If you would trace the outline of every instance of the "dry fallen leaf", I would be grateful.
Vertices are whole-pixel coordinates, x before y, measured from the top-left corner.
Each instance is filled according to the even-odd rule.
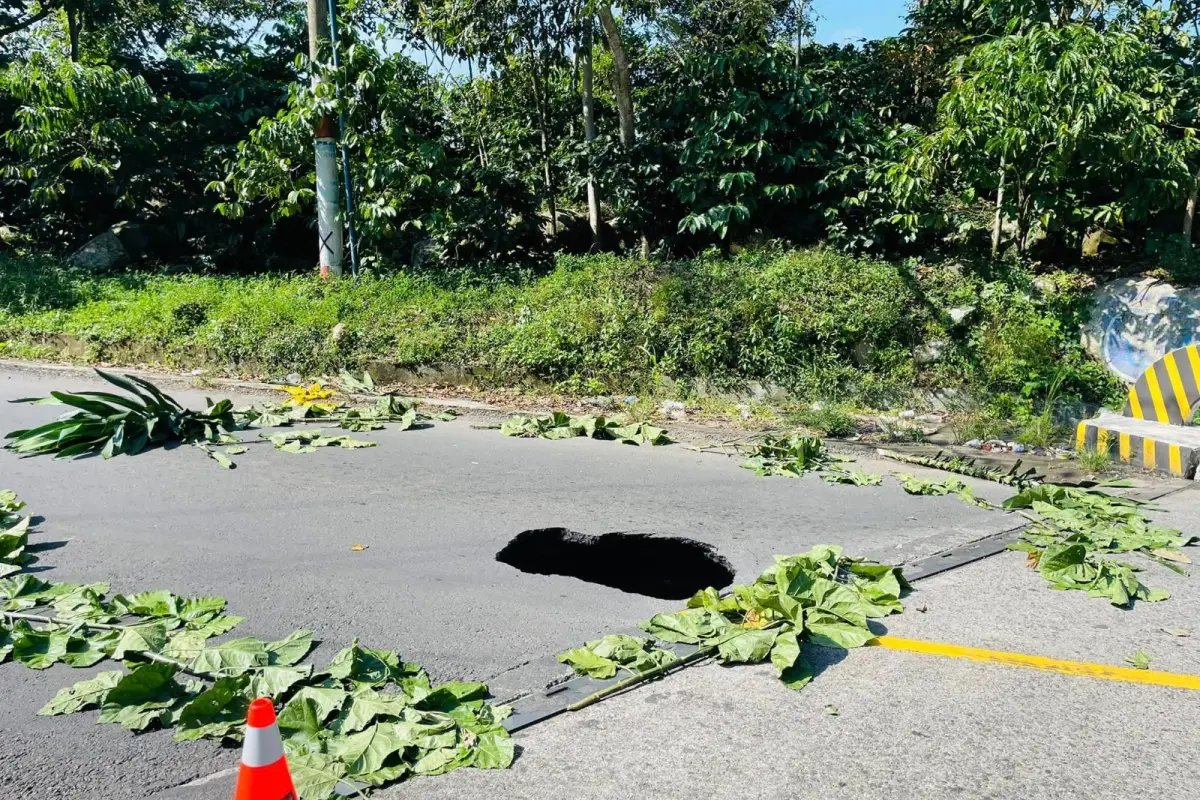
[[[742,627],[749,629],[760,629],[765,627],[768,621],[764,618],[760,616],[756,610],[750,609],[744,616]]]
[[[1161,628],[1162,631],[1176,637],[1190,637],[1190,631],[1179,628],[1165,628]]]
[[[1040,552],[1029,552],[1027,555],[1027,559],[1026,566],[1031,569],[1036,569],[1039,565],[1041,554]]]
[[[1192,563],[1190,558],[1184,553],[1178,550],[1163,548],[1156,548],[1151,551],[1152,554],[1164,559],[1180,563]]]
[[[356,552],[363,551],[368,549],[368,545],[357,544],[353,544],[349,549]]]

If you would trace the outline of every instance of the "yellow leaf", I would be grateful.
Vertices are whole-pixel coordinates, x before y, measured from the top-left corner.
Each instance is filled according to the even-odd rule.
[[[1181,563],[1192,563],[1191,559],[1184,553],[1178,550],[1163,548],[1152,549],[1152,554],[1164,559]]]
[[[742,623],[742,627],[748,629],[760,629],[766,626],[767,620],[760,615],[756,609],[751,609],[746,612]]]
[[[326,389],[318,381],[309,386],[287,386],[279,387],[281,391],[287,392],[290,396],[287,402],[294,406],[311,404],[315,401],[331,397],[337,392],[332,389]]]
[[[349,549],[357,552],[366,550],[370,546],[359,544],[353,544]]]

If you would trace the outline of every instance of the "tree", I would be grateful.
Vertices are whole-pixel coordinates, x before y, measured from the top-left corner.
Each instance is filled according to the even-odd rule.
[[[1148,219],[1156,211],[1179,206],[1193,184],[1187,161],[1198,150],[1194,130],[1177,125],[1187,75],[1132,33],[1099,30],[1085,24],[1042,24],[980,44],[961,60],[939,110],[939,127],[923,139],[911,156],[918,171],[947,190],[970,199],[993,193],[998,214],[1015,221],[1015,245],[1024,252],[1033,226],[1077,246],[1087,227],[1117,228]]]

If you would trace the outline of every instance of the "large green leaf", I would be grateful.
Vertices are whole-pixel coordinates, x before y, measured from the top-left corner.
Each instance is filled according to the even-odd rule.
[[[12,628],[0,621],[0,665],[8,659],[13,649],[13,635]]]
[[[98,674],[93,678],[80,681],[71,686],[59,690],[55,697],[38,711],[39,715],[48,716],[68,714],[94,707],[99,707],[104,701],[109,691],[115,687],[125,674],[119,671],[106,671]]]
[[[571,666],[577,673],[597,679],[606,679],[615,676],[620,665],[617,661],[599,656],[588,646],[570,650],[557,656],[557,660]]]
[[[202,623],[197,624],[189,622],[189,627],[202,634],[204,638],[208,638],[221,635],[231,630],[245,620],[241,617],[229,615],[218,615]]]
[[[119,633],[115,631],[92,631],[82,628],[79,635],[74,634],[70,635],[66,650],[60,657],[61,661],[72,667],[83,668],[91,666],[109,657],[118,641]]]
[[[284,666],[292,666],[299,662],[313,646],[312,631],[304,630],[297,630],[282,640],[271,642],[265,646],[271,665]]]
[[[775,641],[770,653],[771,662],[781,674],[793,668],[801,653],[801,646],[798,634],[793,629],[779,634]]]
[[[327,675],[340,680],[349,680],[360,684],[379,685],[392,681],[397,681],[410,674],[394,651],[369,649],[360,647],[356,638],[351,645],[338,652],[325,670],[318,674]]]
[[[303,731],[319,731],[330,716],[340,710],[349,695],[344,689],[315,686],[304,686],[291,698],[278,715],[279,728]]]
[[[779,631],[772,629],[739,629],[735,629],[720,640],[718,646],[718,659],[724,663],[759,663],[765,660],[775,643]]]
[[[130,731],[143,731],[158,722],[169,723],[171,709],[179,699],[185,696],[184,688],[173,679],[177,671],[174,666],[158,663],[150,663],[138,667],[117,682],[104,699],[98,721],[102,723],[116,723]]]
[[[352,791],[352,785],[343,780],[345,773],[345,765],[317,754],[306,754],[299,756],[288,755],[288,766],[299,800],[329,800],[343,795],[335,791],[339,786]]]
[[[364,729],[380,717],[400,717],[410,701],[405,695],[383,695],[371,688],[365,688],[354,693],[343,708],[339,717],[334,723],[334,727],[344,734],[353,733]]]
[[[198,597],[183,599],[179,604],[178,616],[190,627],[198,627],[208,623],[215,618],[225,609],[226,603],[225,597]]]
[[[54,616],[59,619],[74,621],[82,621],[111,624],[119,620],[118,613],[114,613],[102,600],[109,589],[109,583],[98,583],[81,586],[67,594],[57,597],[53,602]]]
[[[26,574],[11,578],[0,579],[0,599],[8,599],[3,609],[12,611],[30,608],[49,598],[51,591],[51,586],[31,575]],[[77,585],[70,585],[70,589],[58,592],[65,595],[74,589]]]
[[[264,667],[270,663],[270,655],[266,648],[267,642],[251,637],[245,637],[225,642],[204,650],[197,655],[189,667],[195,671],[226,676],[240,675],[253,667]]]
[[[112,657],[116,659],[123,659],[130,655],[145,652],[161,653],[167,643],[167,632],[163,625],[156,623],[147,625],[140,625],[123,629],[114,646]]]
[[[13,659],[20,662],[33,669],[46,669],[58,662],[67,651],[71,635],[65,630],[36,630],[24,620],[17,620],[12,627],[13,646],[12,655]]]
[[[694,644],[698,644],[717,639],[728,632],[732,624],[721,613],[702,608],[667,614],[657,614],[649,620],[639,623],[639,627],[656,638],[664,641]]]
[[[811,682],[814,676],[814,671],[802,654],[794,665],[782,671],[779,679],[789,688],[795,691],[800,691]]]
[[[250,700],[248,693],[249,678],[244,676],[224,677],[216,680],[211,687],[190,700],[177,715],[175,740],[180,741],[194,740],[202,738],[219,739],[241,739]]]
[[[496,727],[478,734],[472,756],[471,765],[478,768],[489,769],[505,769],[512,765],[515,753],[514,746],[508,731],[500,727]]]
[[[410,727],[385,722],[374,724],[360,732],[335,739],[329,750],[330,754],[347,765],[347,773],[352,775],[373,773],[383,768],[386,762],[392,755],[401,751],[406,747],[414,744]]]
[[[255,667],[245,674],[249,680],[249,693],[255,697],[269,697],[273,699],[277,699],[285,694],[296,684],[309,678],[312,673],[312,665],[299,665],[297,666],[275,666]]]
[[[860,627],[829,615],[815,614],[809,616],[807,622],[807,640],[813,644],[832,648],[849,649],[861,647],[874,638],[875,634],[865,627]]]
[[[138,593],[129,597],[118,595],[113,598],[112,605],[124,613],[140,616],[155,617],[169,617],[178,615],[180,599],[168,591],[159,591]]]

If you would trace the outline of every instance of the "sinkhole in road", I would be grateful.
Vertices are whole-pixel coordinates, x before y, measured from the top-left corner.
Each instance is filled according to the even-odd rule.
[[[707,544],[685,538],[616,532],[593,536],[561,528],[543,528],[523,531],[512,539],[495,557],[498,561],[530,574],[566,576],[632,593],[668,600],[682,600],[707,587],[721,589],[733,582],[734,572],[728,561]]]

